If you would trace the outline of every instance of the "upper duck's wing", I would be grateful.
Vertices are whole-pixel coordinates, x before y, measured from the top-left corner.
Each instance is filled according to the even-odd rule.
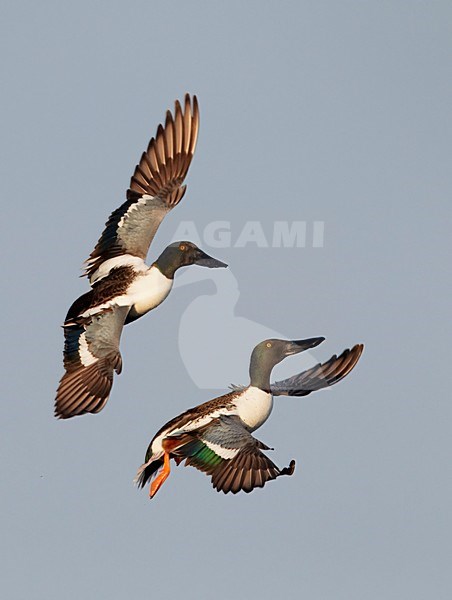
[[[194,154],[199,126],[199,113],[196,95],[192,99],[186,93],[184,110],[176,100],[174,116],[167,110],[165,126],[159,125],[155,138],[152,138],[133,174],[126,201],[110,215],[103,232],[93,251],[85,263],[85,274],[90,278],[105,260],[125,254],[129,254],[145,259],[149,246],[161,222],[167,213],[181,201],[187,187],[182,185]]]
[[[87,413],[97,413],[104,407],[109,397],[113,381],[113,372],[120,373],[122,366],[122,361],[119,349],[119,342],[124,323],[129,310],[129,306],[117,306],[113,305],[103,309],[87,317],[80,317],[67,320],[64,325],[65,344],[64,349],[64,366],[66,371],[61,380],[57,392],[55,404],[55,416],[64,419]]]
[[[179,460],[187,459],[185,465],[191,465],[211,476],[213,487],[218,491],[237,493],[242,490],[248,493],[256,487],[263,487],[266,482],[282,475],[290,475],[294,472],[295,462],[291,462],[288,468],[280,469],[261,451],[270,449],[250,434],[237,416],[221,416],[214,419],[207,425],[195,431],[190,431],[167,436],[163,444],[164,448]]]
[[[305,396],[314,391],[333,385],[341,380],[350,373],[357,363],[363,351],[364,345],[358,344],[351,349],[346,349],[338,358],[335,354],[326,362],[322,364],[318,364],[311,368],[303,372],[284,380],[271,384],[271,391],[273,395]]]

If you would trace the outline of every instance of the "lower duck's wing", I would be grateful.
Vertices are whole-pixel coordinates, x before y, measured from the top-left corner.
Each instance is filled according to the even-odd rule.
[[[129,308],[128,306],[111,306],[85,318],[68,319],[64,325],[65,344],[64,349],[64,366],[66,371],[61,379],[57,392],[55,404],[55,416],[64,419],[87,413],[97,413],[104,407],[109,397],[113,381],[113,374],[115,370],[119,375],[122,365],[122,361],[119,349],[120,337]]]
[[[309,369],[284,380],[271,384],[271,391],[273,395],[304,396],[309,394],[314,391],[331,386],[340,381],[350,373],[357,363],[363,351],[364,345],[358,344],[351,349],[344,350],[340,356],[333,355],[328,361],[322,364],[320,363]]]
[[[195,431],[184,432],[168,436],[164,444],[175,458],[181,461],[186,459],[186,465],[190,465],[211,476],[213,487],[218,491],[237,493],[242,490],[248,493],[256,487],[263,487],[266,482],[282,475],[290,475],[294,472],[295,462],[291,462],[289,467],[280,470],[261,450],[271,449],[251,435],[237,416],[221,416],[214,419],[206,426]]]

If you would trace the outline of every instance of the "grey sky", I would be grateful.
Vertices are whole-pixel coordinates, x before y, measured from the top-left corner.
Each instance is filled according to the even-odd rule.
[[[451,93],[452,8],[449,2],[147,2],[3,2],[0,10],[2,83],[0,182],[3,202],[2,450],[2,597],[10,599],[83,600],[136,598],[240,599],[374,600],[450,599],[452,591],[451,558],[452,521],[450,361]],[[185,310],[218,291],[220,276],[177,287],[163,305],[124,331],[121,347],[125,368],[114,384],[111,399],[102,414],[58,422],[53,417],[53,398],[62,371],[62,321],[71,302],[88,287],[79,277],[81,263],[91,251],[110,212],[122,202],[134,166],[165,113],[186,91],[199,95],[202,126],[184,200],[161,226],[148,258],[153,261],[183,221],[194,221],[199,231],[214,220],[229,221],[234,242],[247,221],[259,221],[268,233],[276,221],[325,222],[324,248],[282,248],[213,248],[204,243],[203,249],[231,265],[229,316],[296,338],[323,335],[328,339],[312,353],[320,361],[360,341],[367,347],[354,373],[331,390],[300,399],[277,398],[271,419],[255,435],[275,450],[271,457],[281,467],[296,458],[296,472],[248,495],[217,495],[206,476],[192,469],[176,468],[152,503],[131,484],[152,435],[171,417],[246,378],[248,357],[238,372],[235,343],[246,358],[253,347],[244,347],[240,336],[225,339],[221,313],[217,332],[209,313],[210,344],[224,344],[224,377],[215,390],[198,388],[179,352],[179,333]],[[275,378],[295,373],[304,364],[294,356],[274,372]],[[209,349],[196,346],[198,364],[209,367]],[[205,331],[201,317],[192,327]]]

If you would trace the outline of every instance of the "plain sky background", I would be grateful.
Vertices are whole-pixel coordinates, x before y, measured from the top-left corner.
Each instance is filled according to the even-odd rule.
[[[1,597],[10,600],[121,600],[125,598],[368,600],[446,600],[452,596],[452,507],[450,362],[451,94],[452,7],[450,2],[385,1],[273,2],[23,2],[3,0],[0,8],[2,96],[0,150],[3,259],[2,392]],[[324,248],[212,248],[205,244],[204,249],[230,264],[235,299],[228,312],[231,325],[253,323],[293,338],[327,336],[313,356],[320,361],[360,341],[367,349],[355,371],[331,390],[300,399],[277,398],[271,419],[255,435],[276,450],[270,456],[281,466],[296,458],[296,472],[246,496],[216,494],[206,476],[193,469],[175,468],[153,502],[131,482],[155,431],[171,417],[220,393],[231,382],[246,382],[250,344],[239,332],[227,337],[223,312],[194,311],[193,329],[205,342],[193,344],[194,363],[213,370],[211,346],[222,346],[224,374],[215,389],[199,389],[179,352],[180,323],[194,302],[219,298],[222,273],[204,272],[200,282],[179,286],[161,307],[125,330],[122,341],[124,372],[116,379],[110,401],[102,414],[60,422],[53,418],[54,393],[62,371],[62,321],[71,302],[88,288],[79,268],[93,247],[110,212],[122,203],[132,170],[165,113],[187,91],[198,94],[201,112],[200,136],[184,199],[160,229],[148,257],[152,261],[170,240],[181,221],[193,221],[200,231],[214,220],[230,221],[234,241],[247,221],[259,221],[268,233],[276,221],[325,221]],[[275,378],[299,371],[302,357],[292,357],[274,371]],[[239,368],[232,359],[238,351],[246,357]]]

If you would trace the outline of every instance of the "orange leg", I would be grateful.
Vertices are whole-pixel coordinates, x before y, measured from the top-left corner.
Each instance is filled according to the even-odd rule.
[[[170,457],[169,453],[165,452],[164,455],[164,462],[162,470],[155,479],[151,482],[149,497],[153,498],[168,477],[170,473]]]

